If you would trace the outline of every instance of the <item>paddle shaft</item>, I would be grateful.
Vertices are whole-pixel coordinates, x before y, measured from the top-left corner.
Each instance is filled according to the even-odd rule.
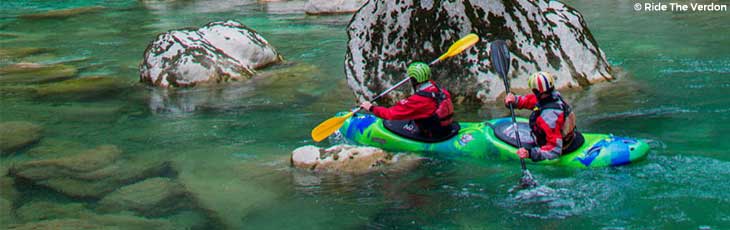
[[[504,85],[506,94],[509,95],[511,86],[510,88],[509,80],[507,74],[509,70],[509,52],[507,48],[506,42],[502,40],[497,40],[492,43],[491,48],[492,56],[492,64],[500,76],[503,80]],[[518,148],[522,148],[521,139],[520,139],[518,126],[516,120],[514,109],[514,105],[510,102],[509,107],[516,139],[517,140]],[[523,158],[520,158],[521,167],[524,175],[530,174],[529,173],[526,168],[525,162]]]
[[[512,121],[516,139],[518,146],[518,148],[522,148],[521,140],[519,134],[518,126],[516,120],[513,104],[511,103],[510,102],[509,107]],[[503,77],[506,90],[507,94],[511,93],[509,89],[509,83],[506,77]],[[521,167],[523,171],[527,171],[526,166],[524,158],[520,158]]]

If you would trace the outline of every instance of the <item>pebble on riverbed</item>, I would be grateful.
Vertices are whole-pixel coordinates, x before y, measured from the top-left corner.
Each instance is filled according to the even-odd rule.
[[[347,145],[337,145],[326,149],[308,145],[296,149],[292,152],[291,159],[291,163],[294,167],[306,169],[317,172],[332,171],[359,174],[372,172],[384,168],[395,168],[405,170],[415,167],[422,158],[408,155],[396,155],[386,152],[381,149],[372,147],[362,147]]]

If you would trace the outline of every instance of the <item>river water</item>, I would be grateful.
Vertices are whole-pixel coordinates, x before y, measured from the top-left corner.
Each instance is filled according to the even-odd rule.
[[[305,16],[301,2],[259,4],[254,1],[190,1],[144,4],[139,1],[4,1],[0,2],[0,48],[31,47],[46,48],[50,51],[13,60],[2,60],[1,65],[23,62],[67,64],[78,68],[78,77],[108,76],[120,79],[120,88],[83,97],[36,97],[4,92],[0,101],[0,121],[29,121],[43,126],[43,138],[38,146],[66,143],[83,149],[108,144],[119,146],[125,154],[173,161],[187,183],[202,184],[210,189],[207,199],[230,205],[214,206],[234,221],[236,228],[335,228],[484,228],[559,229],[636,228],[663,229],[730,228],[730,154],[730,114],[730,22],[729,12],[635,12],[631,1],[598,1],[576,0],[565,2],[581,11],[593,34],[617,71],[618,81],[572,94],[583,132],[603,132],[648,140],[653,150],[644,162],[617,168],[573,170],[543,166],[528,166],[544,187],[520,192],[508,192],[521,176],[518,162],[474,162],[467,159],[432,159],[411,172],[357,176],[337,175],[314,176],[288,168],[288,156],[294,148],[312,143],[308,133],[317,123],[354,104],[354,97],[345,84],[343,66],[347,37],[345,30],[350,16]],[[229,19],[238,20],[262,34],[285,58],[287,64],[260,71],[264,77],[230,87],[182,91],[183,97],[165,98],[163,92],[138,84],[138,67],[147,44],[160,32]],[[104,8],[70,17],[47,19],[26,19],[19,16],[43,11],[100,5]],[[462,106],[458,120],[488,119],[492,117],[475,106]],[[33,199],[53,199],[57,194],[35,187],[16,206]],[[4,167],[31,159],[24,154],[32,148],[2,159]],[[91,207],[95,201],[66,199],[62,202],[82,202]],[[543,197],[527,193],[546,193]]]

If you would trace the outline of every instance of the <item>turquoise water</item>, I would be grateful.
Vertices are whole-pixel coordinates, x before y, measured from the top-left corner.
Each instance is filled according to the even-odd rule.
[[[544,187],[531,192],[549,191],[547,196],[532,198],[523,193],[507,192],[520,178],[518,162],[477,163],[466,160],[434,159],[410,172],[358,176],[336,175],[315,176],[288,168],[288,158],[293,149],[310,143],[309,130],[336,112],[356,103],[344,80],[343,64],[349,16],[305,16],[296,4],[272,3],[265,5],[250,1],[192,1],[145,5],[137,1],[11,1],[0,2],[0,48],[28,47],[49,48],[48,52],[0,62],[0,66],[17,62],[62,63],[78,68],[78,77],[111,76],[123,81],[118,90],[87,97],[51,98],[33,97],[4,88],[0,102],[0,121],[31,121],[44,127],[43,138],[36,146],[52,146],[62,142],[83,150],[108,143],[120,147],[126,155],[173,161],[179,172],[180,180],[201,194],[239,228],[418,228],[505,228],[586,229],[609,228],[695,229],[705,225],[717,230],[730,228],[728,141],[729,133],[730,48],[728,12],[683,13],[635,12],[630,1],[566,1],[583,13],[590,29],[621,78],[609,87],[602,84],[572,95],[582,131],[611,133],[645,139],[653,146],[649,157],[643,163],[616,168],[577,171],[532,165],[530,169]],[[287,64],[260,71],[262,78],[234,86],[182,91],[183,96],[161,99],[163,94],[138,83],[138,67],[145,47],[158,33],[177,28],[203,25],[211,21],[235,19],[260,32],[287,59]],[[49,10],[100,5],[106,8],[61,19],[22,19],[17,16]],[[458,107],[460,120],[489,119],[489,114],[472,105]],[[33,187],[16,206],[32,200],[53,199],[57,194]],[[32,159],[27,154],[32,148],[2,159],[3,166]],[[95,201],[67,199],[63,200],[93,206]]]

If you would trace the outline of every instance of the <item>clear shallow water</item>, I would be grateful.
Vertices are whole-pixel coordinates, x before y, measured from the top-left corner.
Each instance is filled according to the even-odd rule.
[[[547,197],[527,198],[529,194],[507,192],[520,178],[518,162],[483,163],[466,160],[435,159],[411,172],[359,176],[329,175],[317,177],[288,168],[286,159],[294,148],[311,143],[308,132],[318,123],[355,102],[344,82],[343,64],[348,16],[317,17],[306,16],[294,5],[231,1],[143,5],[137,1],[3,1],[0,6],[0,47],[47,47],[52,51],[16,60],[3,60],[4,64],[17,62],[64,63],[78,67],[80,77],[99,75],[117,77],[128,83],[120,92],[91,98],[79,99],[37,98],[5,93],[0,101],[1,121],[27,120],[44,126],[44,138],[39,145],[50,145],[55,142],[73,143],[83,149],[111,143],[120,147],[125,154],[171,160],[179,166],[181,180],[210,187],[209,200],[231,203],[228,215],[240,219],[241,227],[296,228],[526,228],[662,228],[693,229],[703,225],[719,229],[730,227],[729,176],[728,135],[730,131],[727,92],[730,88],[730,39],[727,13],[694,13],[682,14],[634,12],[630,1],[567,1],[581,11],[599,44],[615,67],[622,69],[617,87],[599,86],[571,95],[579,113],[580,127],[585,131],[611,133],[645,139],[653,146],[650,156],[642,163],[613,169],[575,170],[536,166],[529,168],[545,188],[526,192],[547,192]],[[159,32],[235,18],[263,34],[290,63],[260,72],[268,77],[237,86],[183,91],[183,95],[168,99],[156,90],[137,84],[139,63],[145,47]],[[106,9],[62,19],[21,19],[16,16],[48,10],[101,5]],[[459,108],[462,121],[491,118],[473,106]],[[2,160],[2,166],[28,159],[23,153]],[[286,67],[299,68],[299,74],[286,73]]]

